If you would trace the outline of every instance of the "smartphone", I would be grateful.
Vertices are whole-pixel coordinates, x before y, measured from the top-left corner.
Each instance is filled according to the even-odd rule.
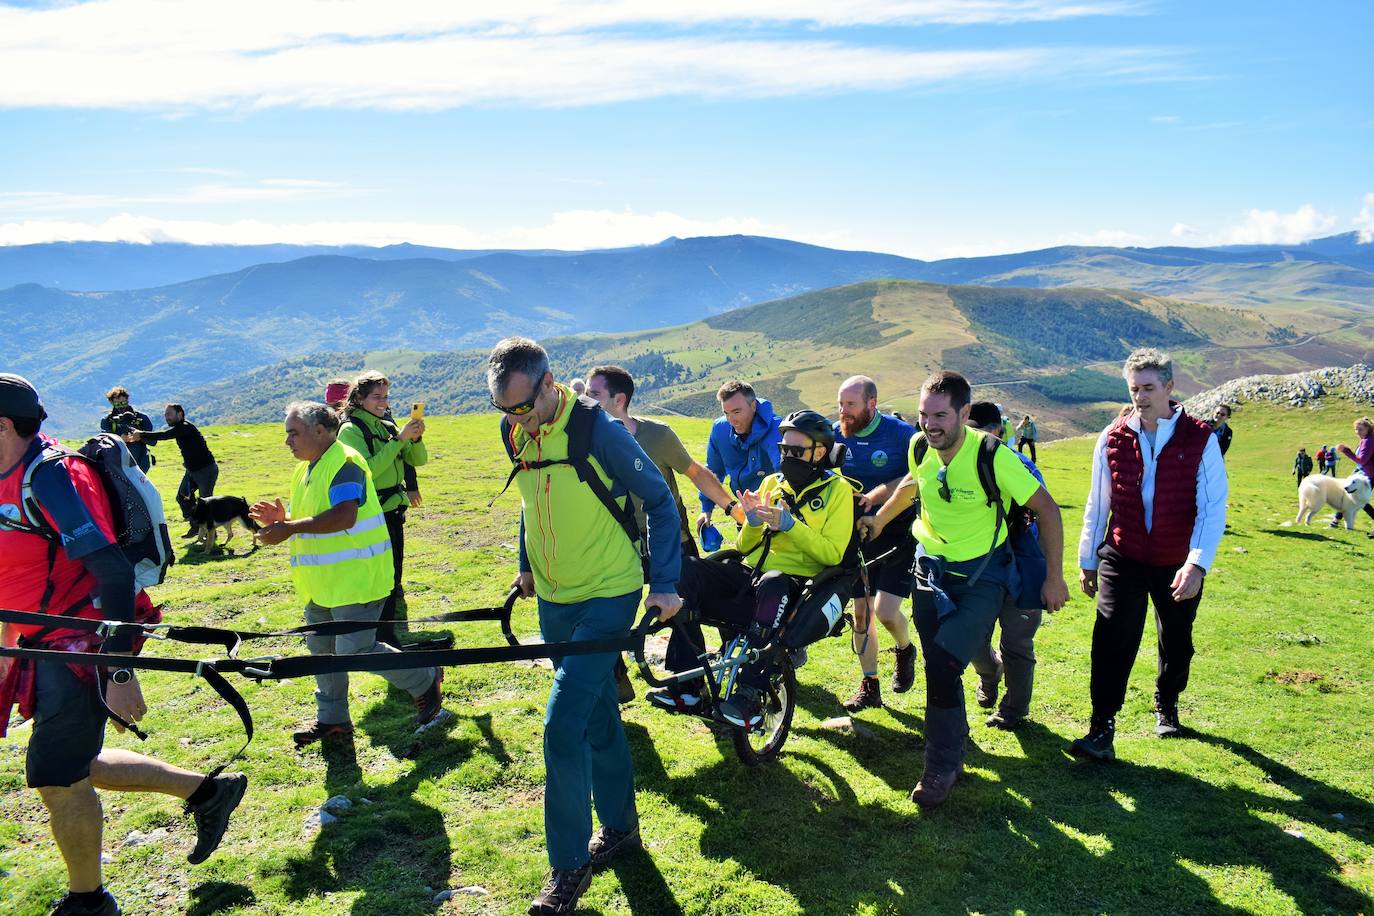
[[[411,407],[410,418],[413,420],[419,420],[424,418],[424,412],[425,402],[421,401],[419,402],[413,402]]]

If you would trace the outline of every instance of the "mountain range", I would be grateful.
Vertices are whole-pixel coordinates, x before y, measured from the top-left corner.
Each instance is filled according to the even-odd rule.
[[[65,426],[88,428],[100,411],[102,393],[116,381],[135,389],[142,404],[193,399],[188,393],[282,364],[320,362],[313,354],[384,352],[404,364],[408,353],[465,352],[515,331],[541,338],[591,332],[600,346],[616,335],[701,322],[723,333],[740,309],[888,277],[961,288],[1007,288],[1012,301],[1029,302],[1008,288],[1051,290],[1086,286],[1230,308],[1267,328],[1245,358],[1250,369],[1294,369],[1291,344],[1310,336],[1325,365],[1366,354],[1374,311],[1374,247],[1349,234],[1300,245],[1212,249],[1063,247],[1010,255],[928,262],[877,253],[840,251],[783,240],[740,236],[666,240],[658,245],[593,252],[462,251],[404,246],[341,249],[72,243],[0,249],[0,281],[24,280],[0,292],[13,343],[10,369],[35,379]],[[998,333],[1015,337],[1069,332],[1071,325],[1032,327],[1034,312],[1000,311],[1002,326],[983,325],[968,316],[978,294],[962,292],[956,320],[980,326],[978,344]],[[248,266],[141,289],[112,288],[135,277],[176,277],[214,265],[233,266]],[[1037,371],[1049,371],[1074,348],[1053,346],[1005,365],[1012,372],[1050,358]],[[917,325],[895,325],[893,333],[939,335],[938,314]],[[1288,346],[1275,364],[1253,365],[1257,351]],[[1173,304],[1174,316],[1187,316],[1192,306]]]

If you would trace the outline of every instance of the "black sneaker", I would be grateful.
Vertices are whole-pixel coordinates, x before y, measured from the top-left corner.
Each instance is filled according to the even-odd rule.
[[[911,689],[914,684],[915,676],[916,644],[913,640],[906,648],[899,648],[895,650],[895,668],[890,687],[894,693],[904,693]]]
[[[315,742],[327,739],[349,737],[354,733],[351,723],[322,723],[315,721],[294,732],[292,738],[297,747],[305,747]]]
[[[643,847],[638,823],[627,831],[620,831],[603,825],[588,843],[589,864],[594,867],[603,866],[620,854]]]
[[[48,916],[121,916],[122,912],[117,902],[109,892],[102,887],[99,896],[94,903],[79,902],[89,895],[75,895],[70,892],[58,901]]]
[[[1157,722],[1155,728],[1156,736],[1162,738],[1174,738],[1182,736],[1183,729],[1179,721],[1177,705],[1161,705],[1155,709]]]
[[[980,676],[978,684],[975,690],[975,697],[979,706],[986,709],[990,709],[996,705],[1004,667],[999,660],[994,677],[986,678]]]
[[[528,912],[532,916],[546,916],[573,912],[578,901],[589,885],[592,875],[591,864],[575,869],[553,869],[548,881],[537,897],[530,904]]]
[[[195,822],[197,838],[196,845],[186,858],[190,864],[198,864],[206,860],[218,847],[224,835],[230,816],[244,796],[248,782],[247,775],[235,773],[217,776],[214,781],[215,793],[211,798],[197,805],[187,807]]]
[[[1104,721],[1093,719],[1087,735],[1072,742],[1069,751],[1075,756],[1102,761],[1110,761],[1116,758],[1113,745],[1114,731],[1114,719],[1109,718]]]
[[[748,729],[757,726],[762,720],[762,707],[760,691],[746,686],[738,686],[731,697],[720,704],[719,711],[722,718],[731,724]]]
[[[1022,717],[1010,715],[999,709],[989,716],[985,722],[986,726],[1000,729],[1006,731],[1016,731],[1026,720]]]
[[[443,668],[435,668],[435,677],[429,688],[419,696],[414,698],[417,711],[417,726],[424,726],[434,721],[443,710],[441,688],[443,680]]]
[[[869,708],[883,708],[880,685],[877,677],[863,677],[855,695],[841,704],[846,711],[853,713]]]

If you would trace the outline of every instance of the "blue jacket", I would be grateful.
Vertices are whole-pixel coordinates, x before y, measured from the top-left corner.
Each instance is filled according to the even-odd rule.
[[[733,492],[741,490],[757,490],[766,476],[776,472],[780,465],[779,446],[782,436],[779,426],[782,419],[775,414],[770,401],[758,398],[755,418],[748,435],[742,438],[736,434],[725,417],[716,418],[708,440],[706,466]],[[713,502],[703,494],[700,499],[702,510],[709,511],[715,507]]]

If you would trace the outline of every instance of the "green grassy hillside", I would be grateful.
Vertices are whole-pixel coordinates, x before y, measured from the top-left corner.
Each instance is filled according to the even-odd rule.
[[[1196,632],[1199,651],[1181,714],[1193,737],[1166,743],[1151,737],[1154,649],[1146,638],[1119,725],[1116,765],[1084,766],[1062,752],[1086,723],[1091,606],[1080,593],[1041,630],[1034,722],[1016,735],[986,729],[975,716],[968,777],[942,809],[923,813],[906,798],[919,775],[923,690],[888,698],[890,708],[861,715],[862,736],[821,728],[855,686],[857,671],[844,639],[816,645],[804,669],[795,731],[778,763],[753,772],[739,765],[725,736],[635,702],[623,712],[635,759],[646,850],[594,879],[585,912],[649,914],[1182,913],[1350,913],[1374,911],[1374,731],[1369,724],[1371,618],[1368,519],[1355,531],[1287,527],[1297,507],[1289,469],[1296,446],[1348,439],[1350,419],[1369,410],[1334,400],[1318,411],[1246,405],[1233,418],[1231,526],[1208,581]],[[541,722],[550,673],[538,666],[494,665],[450,670],[443,690],[454,721],[415,739],[412,705],[371,675],[353,677],[355,743],[350,750],[295,752],[287,731],[314,714],[309,682],[241,683],[260,731],[241,766],[253,782],[220,852],[201,867],[185,865],[193,831],[171,799],[107,795],[107,882],[131,913],[335,914],[520,913],[543,877]],[[488,507],[506,472],[489,415],[432,419],[428,436],[431,460],[421,479],[427,503],[409,523],[407,580],[413,614],[496,603],[514,574],[515,496]],[[231,555],[184,555],[156,596],[172,621],[283,628],[301,621],[282,547],[249,552],[241,534]],[[59,894],[65,877],[35,794],[22,789],[23,728],[0,746],[0,913],[37,914]],[[242,741],[235,715],[187,676],[148,675],[149,743],[111,734],[110,742],[201,769],[223,760]],[[211,428],[208,439],[223,463],[220,491],[254,498],[284,494],[292,465],[279,426]],[[1087,480],[1090,440],[1079,437],[1042,448],[1042,467],[1075,536]],[[336,824],[308,833],[302,823],[326,798],[339,793],[355,803]],[[495,624],[472,624],[456,631],[462,645],[498,645]],[[167,448],[153,478],[169,496],[179,476]],[[673,419],[690,447],[700,453],[707,424]],[[434,905],[434,893],[476,884],[490,892]],[[145,845],[125,843],[131,832],[166,827],[171,837]],[[516,626],[523,635],[537,633],[533,603],[521,602]],[[167,655],[180,647],[153,642],[147,652]],[[301,651],[284,642],[265,651]]]

